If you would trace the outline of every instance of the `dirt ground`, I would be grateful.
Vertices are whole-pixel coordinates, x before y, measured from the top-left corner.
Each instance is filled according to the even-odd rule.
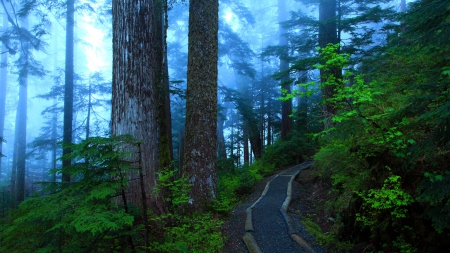
[[[293,185],[293,197],[289,206],[289,210],[291,217],[297,215],[301,217],[307,217],[316,223],[321,229],[324,234],[328,233],[331,229],[332,225],[332,212],[326,209],[326,204],[330,197],[329,192],[331,189],[331,185],[322,181],[319,177],[314,175],[314,169],[309,169],[303,171],[297,176]],[[324,252],[329,252],[325,249],[323,249]]]

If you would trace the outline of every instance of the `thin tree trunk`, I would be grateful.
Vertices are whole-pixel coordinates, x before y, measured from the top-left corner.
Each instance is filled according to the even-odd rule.
[[[158,48],[156,58],[155,60],[161,64],[156,65],[159,67],[157,76],[158,88],[157,87],[158,97],[159,114],[158,118],[160,130],[160,145],[159,150],[160,169],[170,167],[173,159],[172,140],[171,111],[170,106],[169,80],[168,75],[167,48],[166,40],[167,20],[167,0],[156,0],[154,9],[155,15],[154,13],[155,20],[154,24],[157,43],[156,47]]]
[[[246,126],[243,126],[243,137],[244,159],[244,164],[249,164],[249,144],[248,131]]]
[[[91,99],[92,93],[91,95],[92,90],[92,86],[91,81],[89,81],[88,94],[88,103],[86,123],[86,133],[85,138],[88,139],[90,135],[90,124],[91,106]]]
[[[26,139],[27,117],[27,94],[28,76],[27,74],[28,70],[22,68],[19,72],[19,98],[17,110],[16,115],[16,124],[15,131],[17,131],[17,161],[16,165],[17,173],[17,187],[16,198],[17,204],[21,203],[25,198],[26,154]],[[20,55],[19,59],[21,66],[27,66],[29,50],[27,41],[22,41],[21,46]],[[21,19],[21,25],[23,29],[28,29],[28,20],[26,17]]]
[[[253,153],[253,154],[256,160],[262,158],[262,141],[260,133],[258,129],[257,128],[256,124],[254,124],[253,127],[249,127],[249,138]]]
[[[285,21],[287,17],[286,6],[286,0],[278,0],[278,22],[280,22],[279,27],[279,46],[283,48],[283,55],[280,56],[280,63],[279,68],[280,72],[288,71],[289,67],[289,63],[284,59],[288,57],[287,41],[286,34],[286,30],[281,26],[281,22]],[[292,130],[293,126],[293,122],[291,117],[292,111],[292,100],[282,102],[282,113],[281,128],[281,139],[286,140],[288,133]],[[283,89],[287,91],[287,93],[291,93],[291,85],[289,82],[290,77],[288,72],[281,79],[281,85]]]
[[[19,132],[17,128],[19,127],[18,118],[16,114],[15,124],[14,139],[13,153],[13,157],[11,167],[11,176],[10,193],[11,207],[14,208],[16,207],[17,184],[17,177],[18,149],[18,134]]]
[[[321,0],[319,6],[319,19],[320,23],[319,32],[319,44],[320,48],[324,48],[330,43],[334,44],[339,43],[339,40],[337,26],[337,16],[336,14],[337,4],[336,0]],[[332,125],[331,118],[336,112],[334,106],[330,103],[326,101],[324,108],[325,125],[325,129],[329,129]],[[321,79],[321,83],[324,83],[326,80],[326,76],[333,72],[336,78],[340,78],[342,74],[340,69],[335,69],[327,71],[321,69],[320,72]],[[329,99],[333,97],[335,93],[335,88],[331,86],[323,86],[322,89],[322,95],[324,99]]]
[[[270,100],[268,100],[267,103],[267,135],[267,139],[266,145],[269,146],[271,145],[273,141],[272,134],[272,104]]]
[[[56,182],[56,171],[55,173],[57,162],[57,152],[58,144],[57,146],[58,139],[57,141],[58,133],[57,125],[58,123],[58,114],[56,110],[57,106],[57,99],[53,97],[53,108],[54,110],[52,118],[52,130],[51,134],[52,142],[52,170],[54,171],[52,174],[52,182]],[[53,36],[54,42],[54,48],[53,67],[55,75],[58,73],[56,71],[58,67],[58,59],[57,55],[58,51],[58,36]],[[53,26],[53,34],[57,34],[58,30],[57,31],[57,26]]]
[[[218,142],[218,153],[217,151],[218,158],[225,159],[227,158],[226,148],[225,144],[224,129],[224,119],[223,119],[219,116],[218,124],[217,128]]]
[[[224,130],[225,116],[223,118],[221,114],[218,115],[217,133],[218,139],[217,150],[217,154],[218,158],[225,159],[227,158],[225,143]],[[224,110],[223,114],[226,115],[229,108],[223,107],[224,109],[222,110]],[[220,95],[218,97],[218,104],[222,104],[222,101]]]
[[[406,11],[406,0],[401,0],[400,8],[400,12],[405,13]],[[402,33],[405,33],[406,31],[406,24],[402,24]],[[403,38],[403,42],[406,42],[406,38]]]
[[[297,130],[301,132],[306,132],[307,130],[307,111],[308,107],[307,102],[307,97],[305,96],[298,96],[297,101],[298,101],[297,106]],[[302,71],[301,73],[300,71],[300,77],[301,75],[299,82],[302,83],[306,83],[307,81],[307,75],[306,71]],[[304,94],[306,93],[306,88],[304,87],[300,87],[300,92]]]
[[[63,143],[72,143],[73,121],[73,105],[74,83],[74,15],[75,11],[74,6],[74,0],[68,0],[67,3],[66,30],[65,71],[65,80],[64,103],[64,120]],[[64,172],[62,176],[62,181],[66,182],[70,182],[70,175]],[[71,165],[71,161],[67,159],[62,161],[63,168]],[[72,151],[66,147],[63,151],[63,156],[68,154]]]
[[[28,82],[27,77],[21,77],[20,80],[19,95],[19,99],[17,111],[16,115],[18,124],[15,129],[18,131],[17,138],[17,161],[16,165],[17,175],[17,188],[16,199],[18,204],[24,200],[25,194],[25,181],[26,159],[26,138],[27,116],[27,88]]]
[[[52,170],[54,171],[56,170],[57,158],[57,116],[57,112],[54,112],[52,119],[52,134],[51,132],[52,140]],[[56,182],[56,172],[53,172],[52,175],[52,182]],[[53,101],[53,105],[56,109],[57,104],[56,99],[54,99]]]
[[[185,136],[185,132],[184,125],[180,125],[179,130],[179,137],[178,156],[178,160],[179,164],[178,165],[178,169],[176,177],[179,178],[181,177],[181,170],[183,167],[184,150],[184,146],[185,140],[184,141]]]
[[[6,105],[6,97],[7,75],[7,67],[8,61],[7,54],[7,49],[3,42],[2,45],[1,50],[2,54],[1,58],[0,75],[0,178],[1,180],[2,164],[2,152],[4,133],[4,126],[6,110],[5,103]],[[6,12],[3,16],[3,29],[6,30],[9,25]]]

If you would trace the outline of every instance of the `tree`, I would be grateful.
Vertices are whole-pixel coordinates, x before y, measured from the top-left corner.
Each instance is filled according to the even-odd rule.
[[[244,96],[240,92],[225,88],[222,88],[225,94],[225,100],[233,103],[242,118],[244,131],[244,138],[247,137],[250,142],[253,154],[256,159],[260,159],[262,156],[262,151],[263,145],[261,135],[258,126],[259,120],[258,116],[254,111],[250,104],[249,99]]]
[[[160,63],[158,65],[159,69],[157,71],[158,74],[157,79],[157,84],[159,112],[158,119],[160,131],[160,154],[159,156],[161,168],[167,167],[171,165],[173,159],[172,136],[171,111],[170,100],[167,51],[167,45],[166,41],[167,33],[168,15],[167,13],[168,9],[167,0],[156,0],[155,2],[154,15],[156,19],[155,25],[156,29],[156,33],[155,33],[157,41],[158,52],[156,61]],[[158,23],[158,17],[160,20]]]
[[[286,9],[286,0],[278,0],[278,21],[280,22],[279,29],[279,46],[283,48],[283,53],[280,57],[279,71],[284,73],[281,79],[281,86],[286,92],[291,93],[291,83],[289,73],[289,63],[286,59],[288,56],[287,40],[286,35],[286,31],[281,24],[285,20],[287,16]],[[286,139],[288,133],[292,130],[293,126],[293,122],[291,117],[292,111],[292,100],[282,101],[282,108],[281,112],[282,116],[281,127],[281,139],[284,140]]]
[[[75,0],[67,0],[66,23],[66,41],[65,74],[64,106],[63,135],[63,142],[68,143],[72,143],[72,136],[73,128],[72,130],[73,118],[73,102],[74,80],[74,26]],[[62,180],[66,182],[70,182],[70,175],[66,174],[62,174]],[[69,159],[63,160],[62,166],[66,167],[70,166],[71,162]],[[63,149],[63,155],[67,155],[71,152],[69,148]]]
[[[28,56],[30,52],[29,47],[29,41],[23,41],[20,52],[19,62],[21,69],[19,75],[19,98],[18,105],[16,113],[16,125],[15,129],[16,133],[15,148],[16,148],[15,153],[16,163],[12,165],[16,167],[17,175],[17,190],[16,197],[17,203],[23,202],[25,195],[25,178],[26,156],[26,145],[27,123],[27,97],[28,75],[28,70],[26,69],[28,64]],[[24,30],[28,28],[28,21],[26,17],[21,19],[21,24]]]
[[[2,156],[3,158],[2,149],[4,140],[3,138],[5,118],[6,109],[5,105],[6,101],[6,97],[7,75],[7,65],[8,61],[7,54],[7,49],[6,45],[2,42],[1,53],[2,51],[0,70],[0,176],[1,178],[2,166]],[[3,29],[7,29],[8,25],[7,13],[3,14]]]
[[[217,157],[216,153],[217,143],[217,84],[218,70],[217,66],[218,58],[218,0],[191,0],[189,8],[189,27],[188,72],[186,107],[186,120],[184,160],[183,174],[187,176],[191,185],[190,198],[189,202],[192,210],[201,211],[205,209],[217,195],[216,190],[216,163]]]
[[[161,75],[162,57],[157,55],[163,53],[158,45],[160,45],[160,35],[156,34],[159,29],[155,29],[156,23],[161,22],[161,16],[155,16],[155,1],[143,1],[138,5],[132,0],[113,0],[112,4],[113,24],[113,76],[111,133],[115,135],[131,134],[136,139],[142,141],[140,156],[142,162],[141,166],[144,178],[144,188],[142,188],[138,179],[140,175],[135,171],[129,171],[127,175],[129,180],[127,198],[131,204],[142,206],[145,211],[145,204],[156,214],[165,213],[165,204],[160,196],[155,196],[154,191],[157,184],[156,174],[159,168],[159,143],[161,131],[158,121],[159,107],[158,79]],[[145,199],[142,199],[141,192],[145,192]]]
[[[336,8],[337,4],[336,0],[321,0],[319,4],[319,20],[320,24],[319,29],[319,48],[325,48],[329,43],[334,44],[339,43],[339,40],[337,26],[337,21]],[[341,69],[337,68],[330,70],[327,72],[321,69],[320,72],[322,88],[322,95],[324,100],[327,100],[333,97],[335,93],[335,87],[328,85],[323,85],[326,81],[326,76],[333,75],[338,79],[342,77]],[[334,107],[330,102],[325,102],[324,112],[325,120],[325,128],[327,129],[331,127],[331,118],[336,112]],[[338,50],[339,53],[339,47]]]
[[[28,16],[31,10],[23,6],[16,12],[14,8],[14,2],[6,2],[2,1],[1,3],[7,19],[11,27],[5,30],[2,36],[3,45],[8,49],[8,53],[12,54],[19,53],[19,57],[15,60],[13,65],[18,74],[19,92],[19,98],[16,115],[14,149],[12,170],[11,177],[11,200],[20,202],[24,200],[25,194],[25,173],[26,159],[27,97],[28,76],[37,76],[41,77],[46,74],[41,64],[34,59],[31,50],[41,50],[45,44],[40,38],[45,33],[41,25],[37,24],[30,30],[28,30]]]

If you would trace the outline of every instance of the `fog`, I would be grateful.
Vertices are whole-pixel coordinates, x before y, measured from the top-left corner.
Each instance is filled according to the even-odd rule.
[[[313,4],[307,5],[300,1],[286,0],[286,17],[278,17],[278,5],[281,0],[224,0],[220,2],[219,20],[219,105],[218,134],[223,146],[222,158],[229,158],[238,166],[244,163],[244,149],[250,149],[243,128],[249,117],[253,117],[260,132],[263,146],[270,145],[280,138],[281,102],[277,99],[281,96],[280,81],[273,75],[280,71],[280,57],[290,61],[291,68],[295,59],[317,55],[315,39],[318,29],[299,23],[303,17],[318,19],[318,6]],[[29,51],[34,65],[21,66],[17,63],[22,50],[21,40],[8,22],[8,15],[19,21],[18,10],[22,10],[21,1],[12,1],[12,6],[1,7],[3,54],[7,56],[7,63],[1,66],[6,69],[5,117],[4,121],[3,138],[0,181],[5,191],[10,185],[15,143],[16,116],[19,96],[19,72],[28,66],[26,147],[26,195],[30,196],[36,190],[34,182],[52,180],[49,171],[53,165],[53,152],[52,143],[62,141],[64,68],[65,64],[65,30],[66,26],[64,10],[60,8],[49,9],[46,5],[38,5],[28,12],[28,30],[36,42]],[[73,142],[79,142],[87,136],[105,136],[109,135],[112,67],[112,20],[109,1],[81,1],[76,1],[74,50],[75,94],[74,99]],[[169,72],[171,84],[171,105],[175,161],[179,161],[178,150],[179,132],[184,123],[184,119],[188,45],[188,4],[184,1],[170,1],[167,37]],[[383,43],[386,34],[380,28],[388,21],[383,20],[369,23],[355,31],[377,30],[371,35],[372,42],[360,47],[367,49]],[[318,73],[313,68],[292,68],[290,75],[292,89],[303,78],[313,82],[318,81]],[[352,44],[353,33],[343,30],[340,34],[343,44]],[[286,36],[288,43],[287,55],[283,56],[279,44],[280,36]],[[399,10],[400,0],[384,3],[383,8],[393,7],[395,11]],[[288,21],[286,29],[287,34],[280,35],[279,20]],[[89,94],[91,98],[89,130],[86,134]],[[58,145],[56,156],[61,156],[61,149]],[[255,153],[250,150],[250,160],[254,159]],[[295,108],[300,99],[295,98],[293,104]],[[361,52],[355,49],[355,58]],[[245,111],[246,107],[251,108],[251,112]],[[56,180],[61,180],[58,174]]]

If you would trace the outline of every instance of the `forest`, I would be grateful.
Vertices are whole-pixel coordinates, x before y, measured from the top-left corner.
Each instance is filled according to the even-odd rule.
[[[331,187],[323,207],[330,213],[331,230],[322,234],[311,219],[306,228],[328,252],[447,252],[450,235],[450,0],[95,0],[0,0],[0,42],[0,252],[226,252],[222,225],[242,198],[250,194],[257,183],[280,170],[311,160],[316,183]]]

